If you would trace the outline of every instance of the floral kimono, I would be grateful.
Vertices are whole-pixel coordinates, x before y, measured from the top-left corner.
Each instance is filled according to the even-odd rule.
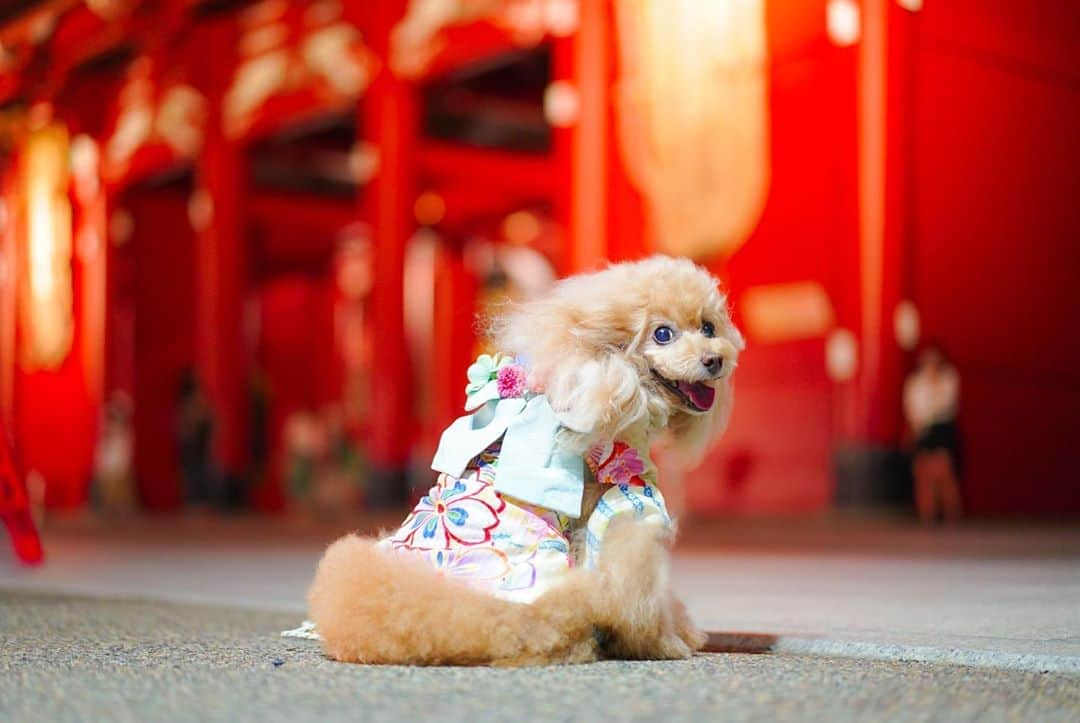
[[[563,427],[543,395],[527,390],[524,369],[508,357],[483,355],[470,367],[467,411],[478,410],[456,421],[445,431],[431,467],[440,473],[434,487],[422,498],[398,530],[378,544],[403,555],[418,556],[442,574],[506,600],[533,602],[574,565],[569,538],[574,520],[580,518],[586,472],[595,482],[608,487],[585,523],[584,559],[576,561],[589,567],[595,565],[608,526],[615,517],[626,514],[662,526],[671,525],[644,438],[606,441],[595,445],[583,456],[565,453],[557,444],[557,432]]]

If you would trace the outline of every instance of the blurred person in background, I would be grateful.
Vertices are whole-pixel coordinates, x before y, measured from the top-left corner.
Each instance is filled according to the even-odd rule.
[[[96,447],[94,478],[94,501],[103,512],[128,512],[135,508],[133,465],[134,443],[132,424],[132,399],[122,391],[114,391],[106,403],[104,411],[103,428]]]
[[[188,369],[182,375],[178,390],[177,409],[177,442],[186,500],[190,505],[203,506],[220,505],[223,501],[213,459],[214,420],[212,411],[201,386],[193,370]]]
[[[959,396],[959,375],[941,347],[929,344],[918,355],[915,368],[905,382],[903,393],[903,410],[914,439],[912,462],[915,501],[920,519],[925,523],[956,521],[961,517],[963,508],[959,481],[960,471],[960,440],[956,421]]]
[[[347,434],[341,404],[326,404],[318,410],[301,410],[289,415],[283,434],[285,446],[284,472],[290,499],[290,509],[297,514],[326,519],[332,519],[353,513],[361,504],[366,473],[366,465],[362,451]]]

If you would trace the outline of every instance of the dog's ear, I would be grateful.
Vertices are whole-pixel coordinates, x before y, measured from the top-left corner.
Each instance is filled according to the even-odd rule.
[[[550,295],[508,309],[494,321],[492,332],[499,350],[516,353],[529,368],[533,380],[544,392],[556,413],[571,433],[566,435],[569,446],[585,449],[593,440],[615,438],[621,432],[649,418],[649,399],[641,384],[642,372],[633,360],[639,356],[628,353],[640,339],[644,323],[636,304],[615,294],[601,294],[586,284],[590,276],[569,279],[559,284]]]
[[[567,435],[571,447],[587,448],[594,440],[615,438],[624,430],[648,419],[648,399],[642,388],[639,371],[623,354],[612,349],[593,357],[565,358],[562,363],[551,369],[545,383],[545,391],[550,403],[562,422],[573,434]]]

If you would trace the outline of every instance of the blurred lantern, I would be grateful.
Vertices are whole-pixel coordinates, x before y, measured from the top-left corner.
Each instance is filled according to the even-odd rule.
[[[630,177],[644,195],[656,243],[665,251],[696,257],[729,256],[750,236],[762,213],[769,185],[768,107],[764,0],[615,0],[621,72],[617,95],[619,142]]]
[[[830,38],[837,46],[849,46],[858,42],[861,32],[861,21],[860,10],[855,0],[829,0],[826,9],[826,26]]]
[[[26,282],[22,288],[22,325],[27,338],[24,362],[30,368],[54,368],[63,362],[71,347],[73,330],[72,313],[72,216],[67,194],[69,157],[67,132],[61,126],[49,126],[29,134],[24,148],[21,183],[26,222]]]

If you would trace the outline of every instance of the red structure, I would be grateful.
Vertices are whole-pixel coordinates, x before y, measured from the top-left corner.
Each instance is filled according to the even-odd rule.
[[[646,49],[665,39],[662,18],[645,23],[618,0],[445,0],[435,15],[405,0],[365,3],[191,0],[48,0],[0,12],[0,101],[3,105],[3,280],[0,286],[0,406],[26,465],[44,477],[49,508],[86,505],[107,401],[119,393],[133,399],[133,465],[140,503],[151,510],[177,510],[185,499],[178,392],[189,375],[210,415],[214,472],[265,511],[290,505],[292,446],[305,444],[305,415],[325,412],[366,458],[369,504],[399,500],[410,464],[421,468],[442,426],[461,409],[463,372],[478,348],[475,319],[489,301],[547,268],[565,274],[659,250],[692,253],[724,278],[749,340],[731,432],[688,481],[689,505],[698,512],[813,512],[835,503],[878,503],[902,497],[900,388],[919,340],[935,339],[949,349],[961,373],[967,509],[977,516],[1080,514],[1066,431],[1080,422],[1078,302],[1069,274],[1080,265],[1075,242],[1080,68],[1072,48],[1079,12],[1053,3],[814,0],[741,4],[743,16],[702,3],[698,36],[674,39],[671,48],[742,48],[714,59],[726,72],[724,83],[690,82],[702,75],[666,76]],[[697,126],[655,93],[673,91],[705,108],[728,108],[713,125]],[[729,196],[677,169],[697,155],[732,171],[719,177]],[[687,245],[694,219],[718,210],[716,224],[732,226],[707,245]],[[43,236],[41,217],[71,225],[69,236]],[[27,178],[53,178],[53,191]]]
[[[0,429],[0,499],[0,518],[7,527],[17,559],[27,564],[39,564],[44,556],[40,539],[31,514],[30,503],[25,484],[12,457],[10,448],[5,435]]]

